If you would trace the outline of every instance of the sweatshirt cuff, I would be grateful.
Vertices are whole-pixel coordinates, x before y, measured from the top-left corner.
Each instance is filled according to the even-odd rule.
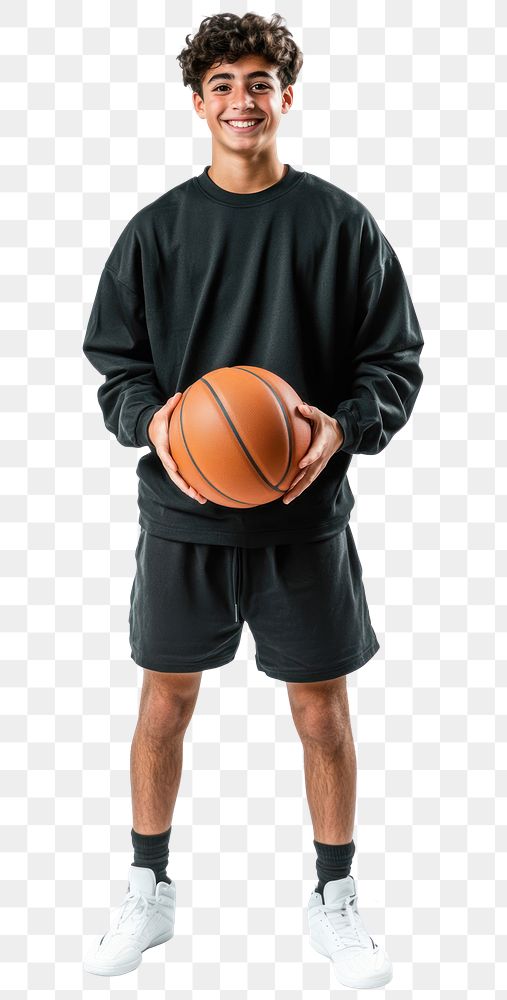
[[[142,410],[138,418],[136,426],[136,439],[139,447],[148,446],[151,452],[157,454],[155,446],[148,435],[148,427],[155,412],[160,409],[163,403],[153,404]]]
[[[339,407],[332,415],[334,419],[338,421],[343,433],[344,439],[338,451],[346,451],[352,453],[358,442],[359,436],[357,422],[350,410]]]

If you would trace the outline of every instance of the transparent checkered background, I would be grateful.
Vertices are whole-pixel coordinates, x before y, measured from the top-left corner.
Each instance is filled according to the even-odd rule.
[[[305,795],[302,748],[291,718],[285,685],[258,673],[247,624],[235,663],[204,673],[197,707],[185,739],[183,777],[173,819],[168,872],[177,884],[176,934],[170,943],[145,954],[140,969],[114,980],[83,974],[82,953],[123,899],[132,855],[129,755],[143,671],[129,658],[128,613],[138,528],[136,464],[142,452],[124,448],[105,430],[95,394],[101,379],[81,354],[84,331],[104,261],[120,232],[138,209],[212,162],[210,130],[195,112],[175,57],[204,17],[219,11],[273,13],[272,3],[231,4],[30,0],[1,4],[2,258],[1,522],[2,564],[0,989],[3,998],[62,998],[93,993],[188,998],[201,989],[207,997],[301,998],[338,988],[329,962],[309,947],[305,909],[316,880],[313,834]],[[358,762],[355,875],[363,920],[394,961],[393,994],[458,1000],[479,989],[483,998],[507,998],[506,560],[506,59],[507,7],[498,1],[287,2],[278,8],[305,55],[292,109],[280,122],[279,159],[329,179],[367,204],[400,257],[424,334],[424,383],[410,422],[379,456],[355,456],[348,476],[357,501],[351,521],[380,652],[347,680]]]

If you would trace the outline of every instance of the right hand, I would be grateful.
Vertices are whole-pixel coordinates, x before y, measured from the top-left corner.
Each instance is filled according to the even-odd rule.
[[[171,416],[183,393],[178,392],[167,400],[161,408],[155,412],[148,426],[148,436],[156,448],[157,454],[170,478],[185,494],[201,503],[206,503],[207,499],[200,494],[181,477],[177,470],[177,466],[169,450],[169,425]]]

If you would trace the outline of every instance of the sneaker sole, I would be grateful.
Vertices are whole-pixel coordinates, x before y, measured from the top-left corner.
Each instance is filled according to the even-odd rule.
[[[126,974],[138,968],[142,960],[142,954],[137,962],[120,967],[116,966],[115,968],[105,966],[100,967],[88,962],[83,962],[83,968],[85,972],[96,975],[107,977]]]
[[[167,935],[167,934],[155,940],[145,947],[141,952],[138,960],[129,963],[122,966],[101,966],[90,961],[83,961],[83,968],[85,972],[96,975],[101,975],[107,977],[126,974],[134,970],[139,967],[142,961],[142,954],[151,948],[168,941],[174,936],[174,931]]]
[[[335,976],[338,983],[348,988],[355,989],[381,988],[391,981],[393,977],[393,972],[392,967],[383,973],[378,974],[374,979],[348,981],[344,978],[340,978],[336,966],[328,953],[310,938],[310,944],[318,953],[329,959],[332,963]]]

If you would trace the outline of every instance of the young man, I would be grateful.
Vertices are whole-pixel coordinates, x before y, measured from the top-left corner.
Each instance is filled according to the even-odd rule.
[[[408,420],[423,380],[418,360],[424,342],[397,255],[366,207],[336,185],[279,161],[275,142],[282,115],[289,114],[302,55],[278,14],[269,21],[250,13],[208,17],[178,58],[198,116],[207,122],[212,138],[211,165],[140,210],[123,231],[104,266],[84,341],[84,353],[105,380],[97,392],[105,423],[123,445],[150,449],[138,463],[140,526],[129,621],[132,659],[144,669],[141,701],[131,758],[134,860],[129,872],[129,890],[114,924],[87,956],[84,968],[99,975],[121,974],[139,966],[144,949],[170,939],[174,932],[175,885],[166,874],[172,818],[181,775],[183,738],[196,703],[203,671],[233,661],[246,620],[256,641],[256,668],[286,683],[294,722],[303,744],[307,797],[312,818],[318,883],[308,905],[311,944],[332,960],[338,982],[358,989],[385,985],[393,977],[390,959],[366,932],[357,908],[356,882],[352,876],[356,768],[345,677],[371,659],[380,647],[370,621],[358,555],[348,521],[354,501],[346,476],[353,454],[377,455]],[[246,510],[222,507],[197,494],[181,477],[168,448],[169,420],[184,388],[212,369],[243,364],[268,368],[289,382],[307,403],[300,411],[311,423],[312,439],[304,464],[282,500]]]

